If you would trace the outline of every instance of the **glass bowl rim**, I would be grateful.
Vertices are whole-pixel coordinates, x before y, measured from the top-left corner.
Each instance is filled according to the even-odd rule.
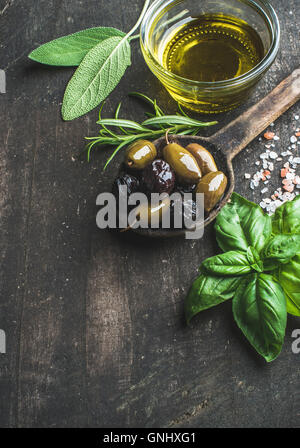
[[[280,36],[280,25],[278,17],[273,7],[268,0],[259,0],[267,10],[267,12],[259,6],[255,0],[245,0],[250,4],[255,5],[262,12],[264,17],[268,23],[272,34],[272,39],[269,50],[261,61],[253,68],[249,71],[238,77],[214,82],[208,82],[198,81],[182,77],[171,72],[162,66],[158,60],[153,55],[148,44],[148,36],[146,36],[146,31],[152,22],[152,16],[159,8],[163,6],[165,7],[177,0],[155,0],[147,11],[143,19],[140,30],[140,43],[143,54],[147,55],[158,70],[158,71],[174,83],[185,84],[196,87],[205,88],[219,88],[238,85],[242,82],[246,82],[251,79],[261,75],[273,62],[279,50]],[[146,62],[148,66],[147,59]]]

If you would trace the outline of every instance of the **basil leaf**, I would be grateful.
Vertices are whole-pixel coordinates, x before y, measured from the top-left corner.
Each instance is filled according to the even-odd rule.
[[[288,313],[296,316],[300,316],[300,252],[287,264],[283,266],[279,269],[279,273],[277,275],[278,279],[284,290],[286,294],[287,308]]]
[[[296,316],[300,316],[300,250],[298,250],[296,255],[286,264],[280,267],[274,276],[278,279],[284,290],[286,297],[287,309],[288,313]],[[294,237],[300,235],[300,196],[297,196],[293,201],[284,203],[281,207],[278,208],[272,218],[272,226],[274,234],[283,234]]]
[[[249,201],[236,193],[233,193],[231,200],[221,211],[217,217],[215,226],[217,241],[223,251],[238,250],[243,251],[247,251],[248,246],[253,246],[259,254],[271,235],[271,217],[264,213],[260,206]]]
[[[290,202],[286,202],[278,208],[272,218],[272,230],[274,234],[279,234],[300,233],[300,196],[298,195],[294,200]]]
[[[285,332],[287,317],[285,296],[282,287],[270,275],[262,274],[255,274],[243,279],[238,287],[233,299],[233,312],[236,323],[242,331],[245,336],[260,355],[264,357],[267,362],[273,361],[279,354],[282,348]]]
[[[98,44],[104,40],[114,36],[124,37],[125,33],[117,29],[108,27],[97,27],[88,29],[53,40],[39,47],[31,52],[28,57],[37,62],[53,66],[78,66],[89,51]]]
[[[188,324],[194,316],[200,312],[215,306],[223,302],[228,299],[232,298],[240,281],[241,277],[228,277],[224,278],[220,277],[216,277],[202,273],[194,282],[189,292],[185,301],[185,313]]]
[[[263,271],[265,272],[274,271],[278,271],[279,268],[281,264],[279,260],[269,259],[265,259],[263,263]]]
[[[251,246],[249,246],[247,250],[247,258],[253,270],[257,271],[258,272],[263,272],[263,268],[264,268],[262,261],[256,249]]]
[[[263,251],[263,258],[266,260],[277,260],[281,263],[287,263],[299,252],[300,254],[300,235],[287,235],[283,234],[281,235],[276,235],[270,239]]]
[[[253,269],[253,265],[251,265],[248,258],[247,253],[239,251],[230,251],[225,253],[209,258],[204,261],[202,265],[210,274],[227,276],[238,275],[242,275],[250,273]]]
[[[131,63],[131,50],[127,37],[112,37],[100,43],[90,50],[81,63],[67,86],[63,102],[62,111],[63,120],[71,120],[79,117],[92,110],[112,92],[123,76],[127,68]]]

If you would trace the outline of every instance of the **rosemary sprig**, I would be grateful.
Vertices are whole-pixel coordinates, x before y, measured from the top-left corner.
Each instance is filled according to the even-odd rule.
[[[163,111],[158,105],[156,101],[141,93],[134,92],[129,95],[134,96],[139,98],[151,105],[153,109],[153,113],[147,113],[148,118],[140,124],[134,121],[119,118],[121,103],[118,106],[114,118],[108,119],[103,119],[101,115],[104,104],[102,104],[99,113],[99,119],[96,123],[100,125],[99,135],[95,137],[85,137],[89,142],[87,145],[87,157],[89,162],[91,156],[91,152],[96,146],[114,146],[115,148],[105,165],[104,170],[122,148],[129,145],[135,141],[141,139],[156,139],[164,135],[167,131],[171,134],[190,135],[196,135],[202,127],[218,124],[216,121],[210,122],[202,122],[191,118],[184,112],[178,103],[178,111],[176,115],[165,115]],[[118,128],[119,132],[117,133],[109,128]]]

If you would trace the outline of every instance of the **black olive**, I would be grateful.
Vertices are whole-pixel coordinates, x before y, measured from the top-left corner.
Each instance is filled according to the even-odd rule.
[[[175,183],[175,175],[169,164],[165,161],[161,159],[157,159],[145,168],[142,174],[142,185],[145,190],[151,193],[167,193],[169,194],[173,191]]]
[[[197,216],[197,206],[195,201],[191,199],[187,200],[186,199],[183,203],[183,215],[185,220],[189,220],[187,222],[195,221]]]
[[[139,190],[140,183],[138,179],[136,177],[129,174],[124,174],[119,177],[115,179],[112,190],[112,192],[117,199],[119,199],[119,190],[121,186],[126,186],[127,188],[127,193],[125,197],[127,200],[127,196]]]
[[[179,219],[179,223],[181,229],[185,227],[185,221],[191,225],[193,220],[194,223],[197,218],[197,207],[196,202],[192,199],[183,200],[182,197],[171,201],[170,215],[171,217],[171,227],[175,228],[175,209],[178,213],[178,209],[181,210],[181,219]]]
[[[176,188],[176,191],[183,195],[186,193],[194,193],[197,187],[197,184],[183,185],[178,184]]]

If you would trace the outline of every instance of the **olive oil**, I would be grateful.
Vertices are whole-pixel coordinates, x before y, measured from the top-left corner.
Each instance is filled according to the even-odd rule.
[[[236,78],[248,72],[260,62],[264,56],[264,47],[261,38],[253,28],[244,21],[237,18],[220,14],[205,14],[179,26],[166,41],[163,51],[163,65],[168,71],[187,79],[204,82],[211,82],[222,81]]]

